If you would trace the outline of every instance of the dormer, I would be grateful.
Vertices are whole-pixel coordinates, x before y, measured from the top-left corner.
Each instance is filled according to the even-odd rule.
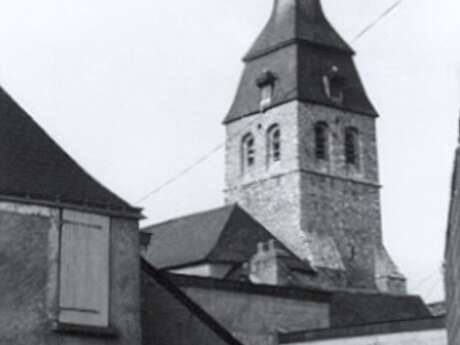
[[[262,112],[271,106],[273,100],[273,96],[275,85],[276,77],[270,70],[266,70],[256,79],[256,84],[260,91],[260,111]]]
[[[341,74],[339,68],[335,65],[331,67],[330,71],[323,76],[324,91],[326,95],[330,100],[338,105],[342,105],[344,101],[344,92],[345,82],[346,78]]]

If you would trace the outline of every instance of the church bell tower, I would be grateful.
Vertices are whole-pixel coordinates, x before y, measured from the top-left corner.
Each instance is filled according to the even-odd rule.
[[[227,135],[226,152],[226,202],[240,204],[299,256],[310,263],[319,272],[328,272],[342,279],[327,283],[336,287],[366,289],[400,294],[405,293],[405,280],[385,250],[382,238],[376,131],[377,112],[367,96],[353,61],[354,51],[339,35],[325,17],[319,0],[275,0],[271,17],[260,35],[244,58],[245,68],[233,103],[224,121]]]

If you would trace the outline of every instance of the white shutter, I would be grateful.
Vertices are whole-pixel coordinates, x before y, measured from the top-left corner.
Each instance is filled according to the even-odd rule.
[[[63,213],[63,221],[61,237],[60,272],[60,308],[59,321],[64,323],[104,327],[108,326],[109,298],[109,231],[110,221],[107,217],[66,210]]]

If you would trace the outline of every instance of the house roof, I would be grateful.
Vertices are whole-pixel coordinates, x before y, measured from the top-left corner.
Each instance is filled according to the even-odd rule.
[[[436,317],[446,316],[447,312],[447,306],[445,301],[441,301],[437,302],[431,303],[427,305],[432,315]]]
[[[150,240],[145,242],[143,253],[144,257],[152,264],[161,269],[182,267],[204,262],[242,264],[249,261],[256,252],[258,243],[265,242],[274,239],[278,247],[283,249],[289,255],[284,255],[282,259],[288,267],[299,270],[311,271],[310,265],[295,256],[266,229],[239,206],[235,204],[179,218],[144,228],[140,232],[150,235]]]
[[[378,293],[354,292],[339,291],[334,293],[331,308],[331,327],[337,328],[340,327],[346,327],[373,323],[412,319],[428,318],[432,316],[431,312],[420,297],[409,295],[395,295]]]
[[[141,258],[142,284],[142,331],[143,337],[142,342],[144,345],[165,344],[184,344],[183,339],[188,339],[186,343],[209,344],[215,345],[219,344],[238,345],[243,345],[232,334],[221,325],[210,315],[183,292],[164,274],[160,272],[146,261]]]
[[[303,41],[339,50],[351,54],[353,53],[352,48],[341,38],[328,21],[325,16],[319,0],[275,0],[271,16],[265,27],[245,57],[245,61],[249,61],[274,49],[294,41]]]
[[[260,78],[268,74],[273,76],[273,93],[270,106],[266,110],[294,100],[312,104],[317,104],[374,117],[378,115],[376,110],[368,98],[353,60],[353,50],[343,41],[324,16],[319,0],[276,0],[272,14],[268,23],[244,59],[245,66],[235,98],[224,121],[225,124],[260,112]],[[325,76],[330,76],[332,72],[341,80],[341,88],[343,95],[343,100],[339,103],[327,95],[324,80]]]
[[[0,87],[0,167],[0,196],[24,199],[35,201],[56,203],[79,206],[108,211],[115,211],[139,217],[140,210],[131,206],[92,177],[69,156],[4,90]]]

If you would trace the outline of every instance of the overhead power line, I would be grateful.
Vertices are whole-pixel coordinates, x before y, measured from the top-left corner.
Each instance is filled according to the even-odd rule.
[[[395,10],[395,9],[401,5],[404,0],[398,0],[392,5],[383,12],[382,14],[369,24],[362,30],[352,39],[352,43],[355,43],[367,33],[371,30],[381,21]]]
[[[226,141],[223,141],[205,154],[200,158],[178,173],[151,191],[147,193],[135,203],[137,204],[141,203],[147,200],[154,195],[158,193],[166,187],[174,183],[182,177],[186,175],[194,169],[209,159],[215,154],[225,147]],[[237,132],[229,138],[230,140],[240,135],[250,127],[254,124],[254,122],[258,120],[258,118],[255,118],[246,125],[242,130]]]
[[[172,184],[177,180],[186,175],[196,167],[200,165],[210,158],[213,155],[225,146],[225,142],[218,145],[189,166],[177,174],[166,181],[164,183],[148,193],[136,202],[137,204],[141,203],[145,201],[155,194],[156,194],[166,187]]]
[[[224,141],[205,154],[200,158],[190,165],[163,183],[154,189],[147,193],[136,202],[136,204],[142,203],[161,191],[168,186],[171,185],[181,178],[206,161],[223,148],[225,147],[225,141]],[[355,43],[371,30],[382,20],[394,11],[404,0],[398,0],[398,1],[385,10],[382,14],[368,25],[356,35],[352,42]],[[250,127],[255,120],[248,124],[246,128]],[[239,135],[241,133],[236,133],[235,136]]]

